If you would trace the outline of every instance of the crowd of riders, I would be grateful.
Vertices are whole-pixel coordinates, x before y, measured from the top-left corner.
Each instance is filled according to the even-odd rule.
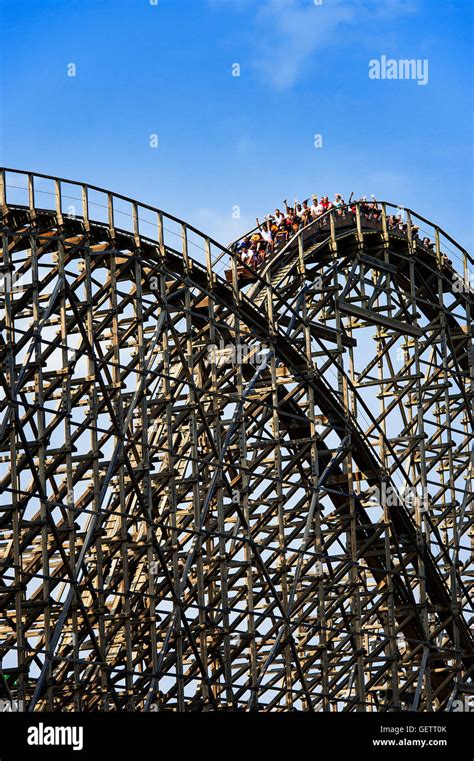
[[[356,202],[352,200],[352,193],[347,204],[341,194],[335,194],[333,202],[326,196],[312,196],[311,201],[307,200],[300,202],[295,200],[293,206],[289,206],[286,198],[283,203],[283,210],[277,207],[272,214],[267,215],[262,222],[257,218],[257,225],[253,232],[236,243],[234,249],[244,264],[255,269],[261,268],[272,256],[279,249],[301,229],[314,222],[316,226],[324,227],[329,225],[329,215],[325,214],[332,209],[342,219],[356,215]],[[365,218],[380,221],[382,213],[381,209],[374,196],[369,200],[364,196],[358,202],[360,212]],[[387,217],[387,223],[390,229],[403,233],[407,233],[407,223],[403,221],[401,215],[392,215]],[[425,238],[422,244],[431,249],[433,245],[429,238]],[[417,226],[412,226],[412,236],[418,238],[418,230]]]

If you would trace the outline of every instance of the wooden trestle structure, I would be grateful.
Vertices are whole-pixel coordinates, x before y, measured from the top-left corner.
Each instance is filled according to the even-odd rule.
[[[244,280],[237,256],[186,223],[148,206],[91,186],[12,170],[0,170],[3,256],[1,273],[0,516],[2,697],[24,702],[26,710],[178,710],[341,711],[446,710],[470,688],[473,660],[470,536],[472,519],[474,357],[470,276],[474,260],[437,226],[398,206],[406,230],[388,227],[391,204],[381,203],[381,220],[367,219],[359,208],[340,217],[334,209],[293,237],[258,274]],[[434,240],[432,250],[420,243],[414,224]]]

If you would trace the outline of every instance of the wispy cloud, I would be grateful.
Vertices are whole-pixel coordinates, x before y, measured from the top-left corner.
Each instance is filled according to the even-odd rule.
[[[226,0],[226,6],[232,4],[236,9],[253,15],[250,20],[253,30],[254,50],[252,63],[266,85],[276,90],[284,90],[292,86],[303,73],[312,56],[341,39],[351,28],[373,22],[389,21],[400,15],[413,12],[416,8],[415,0],[323,0],[321,5],[316,5],[313,0],[262,0],[257,4],[248,0]],[[223,0],[210,0],[216,7]]]
[[[266,0],[261,6],[255,21],[261,32],[260,42],[257,46],[255,64],[266,83],[278,90],[284,90],[294,84],[300,73],[315,51],[326,45],[336,29],[353,21],[357,13],[353,4],[341,3],[318,6],[307,3],[302,4],[297,0]]]

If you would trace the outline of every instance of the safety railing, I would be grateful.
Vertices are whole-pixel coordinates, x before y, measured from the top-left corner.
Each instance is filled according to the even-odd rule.
[[[332,229],[338,234],[350,227],[361,236],[368,220],[373,228],[378,229],[387,236],[405,237],[411,243],[414,251],[427,239],[426,248],[434,254],[439,265],[454,259],[453,268],[461,272],[467,287],[473,283],[473,259],[466,249],[461,246],[445,231],[411,209],[385,201],[375,202],[375,209],[366,211],[372,202],[358,201],[338,207],[333,207],[303,226],[283,243],[274,245],[264,265],[258,270],[263,274],[268,267],[273,265],[277,257],[281,258],[290,249],[297,249],[301,240],[327,232],[330,239]],[[235,241],[224,251],[220,252],[212,264],[214,271],[219,272],[230,268],[230,257],[236,256],[235,251],[239,243],[259,231],[258,225]]]
[[[206,268],[210,285],[215,277],[211,262],[221,253],[227,252],[221,244],[192,225],[160,209],[118,193],[114,193],[100,187],[43,174],[8,168],[0,168],[0,204],[3,215],[13,208],[23,208],[28,210],[31,223],[36,225],[42,214],[54,214],[58,225],[63,225],[67,220],[82,219],[85,229],[90,229],[91,224],[102,226],[108,230],[108,236],[112,238],[119,233],[129,234],[138,248],[142,238],[156,243],[160,252],[164,255],[166,247],[181,254],[187,266],[191,268],[193,259]]]
[[[181,253],[187,267],[191,267],[191,260],[195,259],[206,268],[210,285],[225,271],[231,272],[234,283],[244,271],[253,281],[262,279],[262,283],[268,284],[263,267],[257,272],[234,250],[237,243],[257,231],[258,226],[227,247],[183,220],[160,209],[97,186],[39,173],[9,168],[0,168],[0,203],[3,213],[14,207],[28,208],[32,223],[43,213],[54,213],[59,226],[67,219],[82,218],[86,230],[92,223],[106,227],[111,237],[118,231],[131,235],[137,247],[142,237],[156,242],[162,254],[168,248]],[[419,245],[424,237],[430,239],[430,247],[440,265],[444,258],[455,259],[465,284],[472,283],[474,262],[469,253],[441,228],[410,209],[385,201],[376,202],[378,217],[364,211],[371,201],[357,201],[327,211],[301,228],[284,243],[274,248],[271,259],[282,256],[289,249],[314,234],[341,230],[349,226],[361,235],[367,218],[386,235],[400,235]]]

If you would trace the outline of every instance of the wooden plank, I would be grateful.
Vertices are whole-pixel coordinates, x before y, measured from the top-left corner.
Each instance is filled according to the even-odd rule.
[[[339,301],[339,307],[341,312],[354,316],[371,324],[378,324],[400,333],[409,335],[415,337],[419,337],[423,336],[423,331],[419,327],[390,318],[379,313],[356,306],[345,301]]]

